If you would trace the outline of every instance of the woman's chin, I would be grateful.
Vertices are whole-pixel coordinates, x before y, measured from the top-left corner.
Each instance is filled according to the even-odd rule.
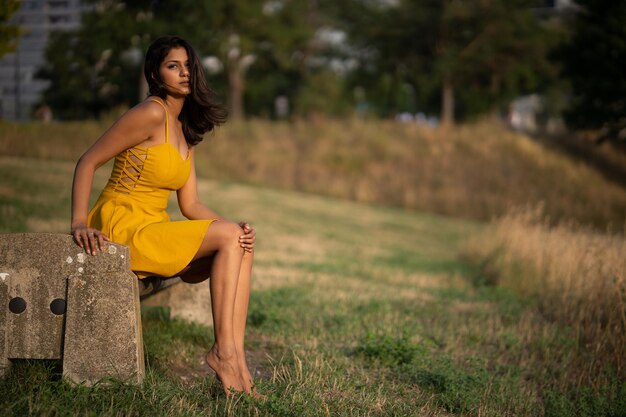
[[[185,97],[189,95],[190,95],[191,92],[190,89],[177,89],[175,90],[171,90],[167,91],[168,95],[172,96],[173,97]]]

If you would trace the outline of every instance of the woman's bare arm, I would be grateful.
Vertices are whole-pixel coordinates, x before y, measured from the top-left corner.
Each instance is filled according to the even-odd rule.
[[[227,220],[213,211],[200,202],[197,190],[197,178],[195,168],[195,160],[194,149],[191,148],[189,158],[191,158],[191,170],[189,178],[183,187],[177,191],[177,195],[179,206],[183,215],[190,220]],[[246,222],[242,221],[237,224],[242,228],[243,232],[239,239],[240,246],[247,252],[252,252],[256,236],[256,231]]]
[[[190,220],[213,220],[217,219],[222,220],[226,219],[210,209],[200,202],[197,190],[197,179],[195,167],[195,149],[191,147],[189,155],[191,166],[191,171],[188,179],[183,187],[177,191],[177,197],[179,206],[183,215]]]

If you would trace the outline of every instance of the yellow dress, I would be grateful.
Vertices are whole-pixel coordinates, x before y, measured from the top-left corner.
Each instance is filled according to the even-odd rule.
[[[189,177],[191,166],[188,152],[186,160],[182,158],[178,150],[169,142],[167,109],[161,101],[151,99],[164,107],[166,113],[165,142],[146,148],[137,146],[127,149],[116,156],[110,179],[89,214],[88,225],[101,231],[114,242],[126,245],[130,248],[131,258],[131,269],[140,278],[155,275],[167,277],[175,275],[189,264],[200,246],[207,230],[213,220],[197,220],[171,221],[166,211],[168,201],[171,191],[181,188]]]

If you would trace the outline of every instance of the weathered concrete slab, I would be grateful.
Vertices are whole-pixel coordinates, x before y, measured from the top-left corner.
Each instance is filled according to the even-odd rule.
[[[7,357],[12,358],[57,359],[62,358],[62,349],[66,279],[51,268],[24,268],[14,269],[9,266],[2,269],[3,273],[8,273],[8,294],[10,306],[6,328]],[[62,314],[54,314],[50,308],[57,304],[61,304],[64,308],[54,310]]]
[[[9,300],[8,293],[8,273],[0,273],[0,346],[0,377],[4,376],[7,372],[10,366],[10,362],[6,352],[6,332]]]
[[[93,381],[105,376],[117,376],[125,379],[130,376],[143,378],[143,357],[137,279],[130,271],[129,249],[125,246],[109,243],[103,251],[92,257],[77,246],[70,235],[34,233],[0,234],[0,320],[0,373],[9,366],[11,358],[62,359],[69,365],[67,377],[74,382]],[[111,365],[101,365],[102,360],[111,362],[123,371],[103,374]],[[78,282],[87,282],[94,288],[79,288]],[[106,350],[107,354],[94,359],[94,352]],[[97,351],[93,346],[98,343],[104,345]],[[86,378],[91,369],[96,369],[94,374]],[[75,359],[78,354],[85,355],[81,360]],[[83,346],[88,342],[93,345],[89,348]],[[74,335],[85,340],[76,341]],[[94,313],[89,316],[85,309]]]
[[[170,311],[170,317],[175,318],[180,318],[188,321],[192,321],[209,327],[213,325],[211,309],[209,280],[204,281],[196,284],[181,283],[168,287],[147,299],[142,301],[142,304],[148,306],[162,306],[169,307]]]
[[[66,278],[74,273],[91,274],[95,272],[121,271],[130,269],[129,251],[125,246],[112,243],[108,243],[105,252],[100,252],[95,256],[85,254],[83,250],[74,243],[71,235],[42,233],[16,233],[14,234],[0,234],[0,268],[4,265],[9,265],[15,269],[31,268],[55,271]]]
[[[75,274],[68,279],[68,311],[66,317],[63,369],[64,377],[74,382],[92,385],[104,378],[113,377],[138,384],[143,381],[145,373],[138,285],[136,276],[128,271],[94,275],[88,274]]]
[[[102,379],[113,377],[139,384],[144,380],[145,370],[140,311],[138,279],[130,270],[130,253],[127,247],[107,242],[104,252],[89,256],[73,242],[71,235],[34,233],[0,234],[0,376],[5,374],[12,358],[63,359],[63,376],[73,382],[91,385]],[[198,284],[176,284],[148,299],[147,304],[169,306],[172,316],[212,326],[209,283],[205,282]]]

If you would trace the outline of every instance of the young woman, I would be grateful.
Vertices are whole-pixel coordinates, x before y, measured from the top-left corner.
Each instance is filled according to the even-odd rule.
[[[195,147],[202,139],[204,133],[225,122],[225,111],[216,101],[206,82],[198,56],[191,46],[180,37],[168,36],[157,39],[148,49],[145,61],[145,76],[149,86],[149,97],[127,112],[87,150],[77,163],[73,182],[71,232],[79,246],[93,256],[109,240],[129,246],[131,253],[131,267],[139,278],[155,275],[167,277],[180,275],[186,282],[198,282],[210,277],[210,284],[215,342],[206,356],[207,363],[215,371],[227,394],[234,390],[253,394],[252,379],[245,359],[244,338],[256,231],[246,222],[232,223],[199,202],[194,161]],[[94,207],[89,212],[88,205],[95,170],[115,156],[115,161],[111,176]],[[178,203],[182,213],[189,221],[170,221],[165,209],[172,190],[177,192]]]

